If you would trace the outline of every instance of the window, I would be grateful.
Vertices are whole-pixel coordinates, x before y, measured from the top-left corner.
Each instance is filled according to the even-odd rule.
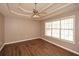
[[[60,34],[60,21],[56,21],[52,22],[52,37],[59,38]]]
[[[45,22],[45,35],[47,36],[51,36],[51,22],[47,22],[46,24]]]
[[[68,40],[69,41],[73,41],[73,35],[74,27],[73,29],[74,25],[74,22],[73,24],[74,20],[73,17],[69,17],[69,18],[62,19],[61,22],[61,39]]]
[[[72,16],[65,18],[57,20],[58,21],[46,22],[45,25],[45,35],[48,36],[58,38],[64,40],[71,41],[69,42],[74,42],[74,17],[73,16],[71,17]]]

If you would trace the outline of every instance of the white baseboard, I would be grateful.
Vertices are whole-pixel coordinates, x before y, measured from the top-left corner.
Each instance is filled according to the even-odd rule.
[[[50,43],[62,48],[69,51],[78,55],[79,55],[79,53],[68,48],[62,46],[56,43],[50,41],[44,38],[41,38],[42,39]],[[5,43],[1,46],[0,51],[1,51],[6,44],[11,44],[21,42],[31,40],[37,39],[41,37],[34,37],[36,38],[32,38],[23,40],[11,42]]]
[[[71,52],[76,54],[79,55],[79,53],[75,51],[68,48],[62,46],[56,43],[50,41],[44,38],[41,38],[46,41],[59,47]]]
[[[1,46],[0,51],[1,51],[5,45],[5,43]]]
[[[25,41],[32,40],[40,38],[41,37],[34,37],[36,38],[31,38],[22,40],[10,42],[5,42],[5,44],[11,44],[21,42]]]

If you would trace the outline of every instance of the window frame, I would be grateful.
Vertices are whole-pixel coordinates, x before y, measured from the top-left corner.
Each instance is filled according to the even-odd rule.
[[[60,40],[71,43],[75,44],[75,15],[70,16],[66,17],[60,19],[60,23],[62,22],[61,21],[62,19],[73,18],[73,41],[65,40],[66,39],[61,39],[61,33],[62,32],[60,32],[60,36]],[[60,28],[60,30],[61,31],[61,29],[62,28]],[[60,25],[60,27],[61,27],[61,24]],[[65,30],[66,30],[66,29],[65,28]]]
[[[53,38],[55,38],[64,42],[67,42],[75,44],[75,15],[71,15],[73,16],[69,16],[57,19],[55,21],[60,21],[60,25],[59,32],[59,38],[55,37],[52,36],[52,30],[55,29],[57,28],[52,28],[52,23],[51,26],[51,36],[49,36],[45,35],[45,36]],[[68,18],[73,18],[73,30],[72,28],[73,34],[73,41],[68,40],[64,39],[61,39],[61,29],[62,31],[61,26],[61,20],[64,20]],[[55,22],[53,21],[49,21],[50,23]],[[46,21],[45,23],[47,23]],[[45,29],[46,29],[46,28],[45,27]],[[66,29],[65,28],[65,30],[66,30]],[[67,28],[67,30],[68,30],[68,29]]]

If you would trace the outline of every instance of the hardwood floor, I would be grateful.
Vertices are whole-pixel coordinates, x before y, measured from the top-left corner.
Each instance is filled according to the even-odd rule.
[[[5,46],[1,52],[0,53],[1,56],[76,56],[76,54],[70,52],[63,49],[52,44],[41,39],[34,39],[36,40],[31,40],[23,42],[17,43],[6,45]]]

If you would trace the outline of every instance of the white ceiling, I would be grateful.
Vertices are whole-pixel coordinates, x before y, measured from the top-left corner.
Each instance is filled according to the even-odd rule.
[[[26,17],[30,18],[32,16],[34,7],[34,3],[7,3],[9,4],[5,3],[0,3],[0,11],[3,15],[4,13],[4,16],[9,16],[13,15],[18,16],[19,15],[21,17]],[[36,7],[38,8],[36,9],[40,12],[40,16],[43,20],[44,19],[48,18],[51,14],[54,15],[56,14],[54,13],[60,10],[62,10],[62,8],[67,9],[67,7],[72,6],[69,8],[74,9],[74,7],[77,7],[78,9],[77,5],[79,6],[79,4],[74,4],[62,3],[38,3]]]

